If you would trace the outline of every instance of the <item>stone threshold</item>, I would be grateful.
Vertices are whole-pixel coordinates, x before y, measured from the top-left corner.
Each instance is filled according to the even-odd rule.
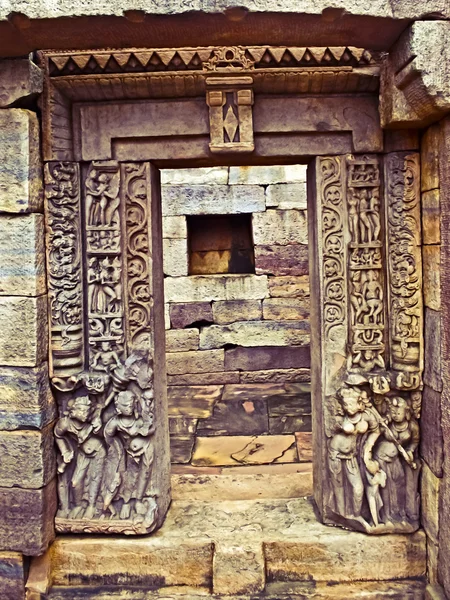
[[[311,498],[286,499],[203,501],[173,501],[163,527],[153,535],[144,537],[94,536],[59,536],[45,556],[32,560],[28,585],[30,599],[39,599],[38,591],[50,600],[68,600],[119,598],[135,600],[158,598],[166,600],[212,598],[261,599],[313,598],[317,600],[362,598],[369,599],[392,598],[398,600],[415,600],[423,597],[426,556],[425,536],[422,530],[410,535],[399,534],[374,536],[321,525],[318,521]]]

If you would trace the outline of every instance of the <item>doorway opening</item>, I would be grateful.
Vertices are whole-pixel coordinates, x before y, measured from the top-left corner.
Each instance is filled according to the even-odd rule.
[[[163,265],[165,282],[166,353],[172,471],[175,476],[196,475],[271,475],[311,473],[312,445],[310,366],[310,303],[306,182],[306,165],[217,167],[162,170]]]

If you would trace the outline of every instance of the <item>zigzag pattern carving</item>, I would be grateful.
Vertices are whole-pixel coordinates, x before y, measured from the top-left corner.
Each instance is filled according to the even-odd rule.
[[[169,49],[134,49],[115,51],[51,52],[42,52],[43,58],[47,60],[50,76],[89,75],[142,72],[187,71],[237,71],[280,68],[317,67],[357,67],[377,65],[376,57],[368,50],[352,47],[280,47],[263,46],[259,47],[220,47]],[[224,61],[219,57],[230,57]]]

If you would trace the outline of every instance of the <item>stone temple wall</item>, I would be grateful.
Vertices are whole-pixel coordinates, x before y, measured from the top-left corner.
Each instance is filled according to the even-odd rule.
[[[306,165],[263,167],[221,167],[162,171],[162,194],[167,360],[172,462],[196,466],[221,467],[307,461],[311,459],[311,432],[309,291],[306,189]],[[223,262],[226,252],[212,253],[214,274],[189,274],[189,256],[194,251],[187,221],[194,215],[240,215],[249,216],[254,255],[253,273],[229,274]],[[203,232],[202,248],[209,243],[207,232]],[[207,261],[211,253],[201,253],[200,260]],[[209,235],[219,237],[220,231]]]

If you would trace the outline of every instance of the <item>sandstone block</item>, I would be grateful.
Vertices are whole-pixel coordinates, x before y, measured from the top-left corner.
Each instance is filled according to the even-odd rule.
[[[423,391],[421,417],[421,432],[420,453],[436,477],[443,477],[443,471],[444,444],[442,426],[441,393],[436,391],[426,385]]]
[[[308,246],[296,244],[284,246],[279,245],[261,246],[255,246],[255,270],[256,274],[266,274],[276,276],[301,276],[308,275],[309,271],[308,250]]]
[[[279,184],[269,185],[266,189],[266,204],[267,208],[276,208],[282,210],[287,210],[292,209],[303,210],[307,210],[307,198],[306,181],[305,183],[287,184]]]
[[[216,185],[221,184],[223,185],[228,183],[228,167],[202,167],[198,168],[170,169],[161,169],[161,185],[188,185],[211,184]]]
[[[423,192],[421,196],[422,204],[422,226],[423,244],[440,244],[441,240],[440,225],[440,195],[439,188],[425,192]]]
[[[284,394],[272,395],[268,400],[269,417],[281,417],[285,416],[294,417],[302,417],[306,415],[311,415],[311,387],[309,383],[286,383],[284,386]],[[299,429],[296,431],[302,431],[305,429]]]
[[[164,275],[171,277],[188,276],[188,259],[187,238],[184,239],[163,239],[163,267]]]
[[[306,165],[285,165],[281,166],[252,166],[230,167],[229,172],[229,185],[242,184],[246,184],[267,185],[281,183],[302,183],[306,182]]]
[[[170,321],[173,328],[184,328],[199,322],[209,323],[213,323],[213,315],[211,303],[207,302],[191,302],[178,304],[176,303],[170,305]]]
[[[260,320],[262,316],[261,300],[232,300],[230,301],[223,301],[213,302],[212,307],[214,323],[221,325],[222,324],[228,324],[239,321],[247,321]]]
[[[422,469],[421,478],[421,505],[422,523],[427,535],[434,543],[438,543],[439,529],[439,494],[441,479],[435,476],[427,464],[424,464]]]
[[[310,312],[309,307],[309,299],[304,300],[297,298],[271,298],[263,300],[263,319],[268,320],[298,320],[309,319]]]
[[[29,556],[38,556],[43,553],[54,538],[54,519],[57,507],[56,484],[54,479],[46,487],[36,490],[29,490],[17,488],[0,488],[0,511],[2,515],[0,522],[0,549],[17,551]]]
[[[0,552],[0,587],[2,600],[25,600],[25,573],[23,557],[21,553],[11,552]]]
[[[203,373],[220,371],[224,371],[224,352],[221,348],[216,350],[204,351],[170,352],[166,353],[167,372],[170,375],[174,375],[192,373]]]
[[[53,425],[49,424],[43,431],[28,430],[0,431],[0,487],[5,488],[9,487],[35,489],[43,487],[53,478],[56,472],[56,465],[54,448]]]
[[[268,296],[268,283],[267,276],[263,275],[201,275],[187,277],[165,278],[165,298],[167,302],[175,303],[190,302],[204,302],[205,298],[211,301],[220,300],[243,300],[262,299]]]
[[[162,218],[162,224],[163,238],[172,239],[187,239],[187,222],[185,216],[167,216]]]
[[[440,141],[440,126],[436,124],[429,127],[422,136],[421,145],[421,189],[423,192],[439,188],[439,163]]]
[[[265,203],[264,188],[258,186],[198,185],[190,185],[188,186],[168,186],[162,188],[162,216],[177,215],[231,214],[260,212],[265,210]]]
[[[441,312],[425,308],[425,354],[426,358],[424,368],[424,382],[433,389],[440,392],[443,386],[442,378],[441,355]]]
[[[0,62],[0,108],[6,108],[19,100],[22,100],[41,93],[43,89],[43,71],[27,57],[23,59],[2,59]]]
[[[426,589],[425,594],[424,600],[448,600],[444,590],[440,584],[435,583],[433,584],[427,585]]]
[[[35,369],[25,368],[0,367],[0,430],[12,430],[20,428],[42,428],[56,418],[56,406],[53,399],[49,383],[48,367],[45,362],[41,367]]]
[[[42,209],[42,168],[40,160],[39,131],[39,123],[36,115],[30,111],[19,109],[0,110],[0,129],[2,133],[0,141],[0,163],[2,167],[0,174],[0,212],[18,213],[37,212]]]
[[[308,244],[307,220],[305,212],[296,210],[274,210],[270,209],[264,212],[252,215],[253,229],[253,237],[255,245],[276,245],[299,244]]]
[[[177,435],[175,434],[170,436],[170,449],[171,463],[178,464],[186,464],[190,462],[195,441],[195,435]]]
[[[232,344],[245,347],[270,346],[284,346],[304,345],[309,343],[309,323],[305,321],[279,321],[275,322],[271,321],[244,321],[223,326],[215,325],[202,329],[200,336],[200,349],[207,349],[220,348],[228,344]]]
[[[40,296],[36,298],[18,297],[0,297],[0,329],[2,333],[0,341],[0,365],[7,366],[33,367],[39,364],[47,358],[47,349],[48,345],[47,334],[47,296]]]
[[[285,298],[296,297],[306,299],[310,298],[310,286],[308,274],[303,276],[290,276],[270,277],[268,280],[268,284],[270,297],[278,297]]]
[[[290,463],[298,461],[295,445],[295,439],[294,435],[270,436],[225,436],[197,437],[191,463],[195,466],[230,466],[256,464],[270,464],[275,462]]]
[[[240,383],[275,383],[298,382],[309,382],[311,379],[310,369],[303,368],[305,369],[279,369],[242,372],[240,374]]]
[[[222,395],[223,386],[207,385],[209,386],[183,386],[169,387],[168,394],[169,418],[181,416],[192,418],[207,418],[211,416],[215,404]]]
[[[170,329],[171,325],[170,320],[170,305],[167,303],[165,303],[164,308],[164,312],[165,330],[166,330]]]
[[[296,432],[295,435],[297,447],[298,457],[300,462],[308,462],[312,461],[313,457],[312,437],[312,433],[304,431],[305,432]]]
[[[240,373],[237,371],[223,371],[225,372],[203,373],[192,373],[176,375],[168,375],[168,386],[217,385],[239,383],[240,379]]]
[[[427,538],[427,577],[428,581],[432,584],[436,584],[438,581],[438,573],[439,551],[439,545],[434,543],[430,538]],[[443,600],[446,600],[445,597],[442,597]],[[425,598],[429,598],[426,595]],[[433,596],[430,598],[434,598]]]
[[[441,305],[440,290],[440,246],[436,245],[430,245],[422,247],[423,269],[424,302],[426,306],[434,310],[440,310]]]
[[[309,346],[300,346],[296,347],[282,346],[277,347],[234,348],[225,350],[225,370],[259,371],[269,369],[302,368],[310,368],[310,351]]]
[[[297,432],[311,432],[312,428],[312,419],[311,415],[305,415],[301,416],[289,416],[269,417],[269,435],[277,435],[294,434]]]
[[[44,215],[32,214],[21,216],[0,216],[0,295],[6,296],[10,295],[19,296],[38,296],[46,292],[44,241]]]
[[[213,593],[227,595],[244,595],[257,593],[263,591],[265,587],[265,567],[263,551],[261,542],[250,544],[233,544],[229,542],[215,545],[215,549],[213,563]]]
[[[197,426],[198,420],[194,418],[183,416],[171,416],[169,419],[169,431],[171,435],[190,435],[195,434]]]
[[[199,331],[195,328],[188,329],[178,329],[166,331],[166,350],[169,352],[178,352],[198,350],[199,346]]]

